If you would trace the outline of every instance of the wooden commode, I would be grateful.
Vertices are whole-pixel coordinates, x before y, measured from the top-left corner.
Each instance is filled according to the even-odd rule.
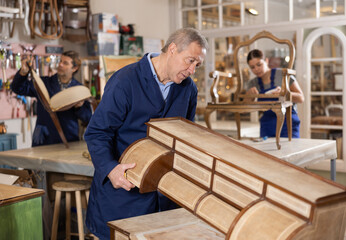
[[[135,168],[127,170],[126,175],[127,179],[137,186],[142,193],[158,190],[165,195],[225,235],[225,239],[239,240],[246,239],[256,240],[285,239],[301,240],[306,239],[343,239],[346,225],[346,187],[319,176],[287,162],[208,129],[182,118],[169,118],[165,119],[152,119],[148,124],[147,137],[137,141],[127,148],[120,159],[121,163],[137,163]]]

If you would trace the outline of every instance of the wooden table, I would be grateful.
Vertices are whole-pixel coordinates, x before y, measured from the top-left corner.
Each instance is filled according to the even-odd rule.
[[[43,239],[42,222],[41,197],[44,193],[43,190],[0,184],[0,239],[16,239],[20,240],[29,239]]]
[[[83,153],[87,153],[87,147],[86,142],[82,141],[78,142],[69,142],[69,148],[65,148],[64,144],[57,144],[41,146],[23,149],[0,152],[0,164],[4,164],[15,167],[19,167],[29,169],[41,170],[49,172],[54,172],[65,173],[88,176],[93,176],[94,172],[94,168],[91,160],[83,156]]]
[[[331,161],[331,179],[335,182],[336,174],[336,169],[335,162],[337,155],[336,140],[331,140],[311,139],[295,138],[290,141],[286,138],[281,138],[280,142],[282,146],[280,151],[276,147],[276,142],[275,138],[271,138],[259,142],[255,142],[252,140],[247,139],[245,140],[241,140],[241,142],[279,158],[286,161],[298,166],[304,167],[323,160],[330,159]]]
[[[45,172],[51,172],[69,174],[88,176],[89,177],[94,175],[94,168],[91,160],[83,156],[83,153],[87,153],[87,147],[86,142],[81,141],[79,142],[69,142],[69,148],[66,148],[63,143],[16,150],[12,150],[0,152],[0,165],[5,164],[10,166],[43,171],[40,176],[40,178],[36,178],[37,184],[39,188],[43,188],[47,193],[50,192],[50,187],[46,181],[47,177]],[[45,237],[43,238],[47,239],[50,232],[50,224],[52,213],[50,207],[44,207],[43,212],[44,231]],[[48,206],[51,204],[46,193],[43,197],[43,204]]]

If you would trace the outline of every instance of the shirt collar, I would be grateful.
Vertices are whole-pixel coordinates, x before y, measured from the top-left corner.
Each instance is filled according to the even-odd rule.
[[[151,52],[152,53],[148,53],[147,57],[152,73],[154,78],[159,85],[168,86],[169,86],[174,83],[173,82],[169,82],[165,85],[161,82],[159,80],[157,76],[156,72],[152,63],[151,58],[156,57],[160,55],[159,53]]]

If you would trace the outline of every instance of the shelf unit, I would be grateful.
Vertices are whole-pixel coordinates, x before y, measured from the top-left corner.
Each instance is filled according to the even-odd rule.
[[[311,64],[311,89],[310,93],[311,107],[311,122],[310,126],[311,138],[320,138],[335,139],[337,142],[337,147],[338,159],[343,159],[342,154],[343,128],[342,109],[335,108],[332,106],[339,106],[343,105],[343,90],[335,90],[334,73],[341,73],[343,69],[341,69],[343,58],[339,57],[329,57],[327,58],[312,58],[310,62]]]

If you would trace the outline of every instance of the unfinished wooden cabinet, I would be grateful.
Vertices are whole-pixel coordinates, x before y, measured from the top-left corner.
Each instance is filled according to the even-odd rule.
[[[346,225],[346,187],[316,175],[303,169],[208,129],[181,118],[169,118],[167,119],[154,119],[148,122],[147,137],[132,144],[123,154],[121,158],[121,163],[129,163],[136,162],[136,168],[127,170],[127,179],[137,186],[142,193],[158,190],[171,199],[225,235],[225,239],[320,239],[343,239]]]

